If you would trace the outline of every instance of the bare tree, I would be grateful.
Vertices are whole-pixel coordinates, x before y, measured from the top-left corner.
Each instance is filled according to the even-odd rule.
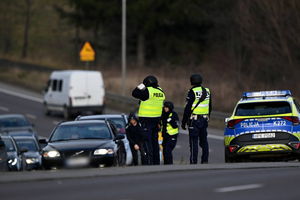
[[[22,54],[22,58],[26,58],[28,54],[29,38],[30,21],[31,17],[32,0],[25,0],[25,17],[24,30],[23,39]]]

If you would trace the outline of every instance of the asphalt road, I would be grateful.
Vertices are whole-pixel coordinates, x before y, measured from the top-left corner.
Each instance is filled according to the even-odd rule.
[[[166,172],[147,174],[97,177],[93,178],[69,179],[60,179],[47,181],[27,182],[23,182],[0,184],[0,189],[1,199],[19,200],[30,199],[47,200],[60,199],[83,200],[83,199],[96,200],[102,199],[109,200],[125,200],[144,199],[142,200],[165,199],[175,200],[184,199],[237,199],[250,200],[257,199],[268,200],[299,199],[298,182],[300,175],[299,168],[272,168],[268,169],[262,168],[257,169],[214,170],[185,171],[179,172]]]
[[[34,124],[37,131],[38,135],[48,137],[53,129],[59,122],[63,120],[62,116],[58,115],[54,116],[45,116],[43,112],[43,107],[42,102],[41,95],[21,88],[1,83],[0,84],[0,114],[17,113],[23,114]],[[214,129],[209,129],[208,134],[209,132],[210,158],[210,163],[223,163],[224,161],[223,136],[222,138],[223,131]],[[183,131],[179,136],[177,145],[174,151],[174,159],[175,163],[181,164],[185,164],[189,163],[189,144],[187,132]],[[117,111],[113,110],[113,108],[109,108],[104,112],[109,113],[118,113]],[[201,155],[201,149],[199,152],[199,159]]]

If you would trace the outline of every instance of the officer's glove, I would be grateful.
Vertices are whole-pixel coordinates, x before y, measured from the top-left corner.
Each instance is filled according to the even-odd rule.
[[[147,87],[142,83],[140,84],[136,87],[140,90],[143,90]]]
[[[167,121],[167,122],[171,122],[172,118],[168,118]]]
[[[186,123],[182,123],[181,126],[183,130],[186,130]]]

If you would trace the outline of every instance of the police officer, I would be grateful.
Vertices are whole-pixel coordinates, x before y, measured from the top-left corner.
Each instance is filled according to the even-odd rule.
[[[150,75],[145,78],[142,83],[135,88],[132,92],[132,96],[140,100],[140,104],[138,114],[141,123],[148,137],[149,147],[149,164],[159,165],[160,163],[158,136],[160,117],[161,117],[163,104],[165,97],[163,90],[159,87],[157,79],[155,76]]]
[[[207,138],[207,132],[208,122],[211,111],[211,97],[210,90],[201,86],[202,84],[202,79],[201,75],[197,74],[193,74],[190,78],[190,80],[192,87],[189,91],[186,100],[186,104],[182,121],[182,125],[181,125],[184,130],[186,129],[186,125],[188,124],[189,135],[190,153],[190,164],[197,164],[198,158],[198,141],[201,148],[202,148],[201,164],[208,163],[209,152],[209,148]]]
[[[133,165],[138,165],[138,152],[140,152],[141,157],[141,161],[142,165],[147,165],[148,163],[148,157],[147,159],[148,153],[148,149],[145,143],[146,139],[147,139],[145,135],[144,131],[136,116],[132,113],[131,113],[128,118],[129,123],[127,124],[126,129],[126,134],[129,141],[129,142],[133,157]]]
[[[162,133],[163,139],[163,143],[162,141],[163,148],[164,164],[173,164],[173,159],[172,152],[176,145],[177,141],[177,136],[179,131],[178,128],[178,123],[179,119],[177,114],[174,110],[173,112],[174,107],[173,103],[167,100],[164,104],[162,116],[161,121]]]

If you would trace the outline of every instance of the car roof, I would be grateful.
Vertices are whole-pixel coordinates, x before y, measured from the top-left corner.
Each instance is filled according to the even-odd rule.
[[[0,117],[0,119],[11,118],[12,117],[23,118],[27,119],[26,118],[24,115],[20,114],[1,114]]]
[[[91,119],[104,119],[119,118],[123,118],[124,114],[107,114],[103,115],[94,115],[84,116],[80,116],[79,119],[85,119],[85,120],[89,119],[93,120]]]
[[[84,124],[95,123],[99,123],[106,124],[106,121],[104,120],[83,120],[81,121],[69,121],[60,123],[59,125],[71,125]]]
[[[3,139],[1,138],[5,139],[9,139],[13,140],[13,138],[11,136],[7,135],[1,135],[0,133],[0,138]]]
[[[21,139],[29,139],[36,140],[35,137],[31,136],[12,136],[12,138],[16,140]]]
[[[283,101],[289,102],[293,100],[293,98],[291,97],[265,97],[263,98],[251,98],[243,99],[245,98],[239,99],[241,100],[237,103],[245,103],[260,102],[268,102]]]

